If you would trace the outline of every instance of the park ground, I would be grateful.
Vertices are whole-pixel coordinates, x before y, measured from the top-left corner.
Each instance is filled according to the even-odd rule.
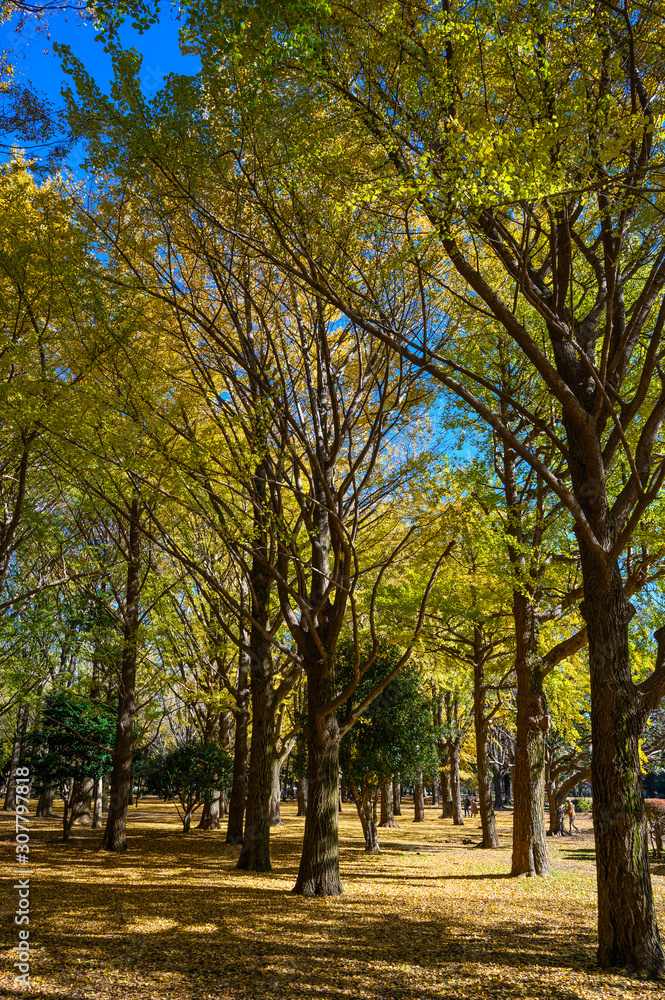
[[[456,829],[430,806],[424,823],[414,824],[408,803],[396,829],[380,831],[381,855],[366,856],[354,807],[347,804],[340,819],[340,851],[344,896],[310,900],[292,896],[303,828],[292,803],[282,804],[283,826],[273,830],[273,873],[253,876],[235,870],[239,849],[224,844],[224,833],[194,831],[184,838],[174,807],[148,798],[130,811],[128,852],[120,856],[99,854],[100,832],[75,827],[70,844],[59,843],[58,819],[36,820],[31,803],[31,855],[30,938],[32,957],[30,988],[15,983],[12,964],[16,959],[13,815],[0,813],[0,837],[3,861],[1,998],[24,997],[93,1000],[249,1000],[264,998],[303,1000],[409,1000],[511,998],[574,1000],[592,998],[665,998],[665,986],[599,970],[594,961],[596,910],[593,837],[589,815],[577,815],[581,835],[551,842],[552,876],[548,879],[510,879],[510,812],[498,814],[502,848],[491,852],[478,851],[479,825],[477,818]],[[661,931],[665,938],[665,863],[651,863]]]

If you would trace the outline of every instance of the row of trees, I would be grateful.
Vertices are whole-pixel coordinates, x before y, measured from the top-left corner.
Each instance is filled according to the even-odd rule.
[[[297,891],[306,895],[340,893],[337,840],[339,753],[360,739],[367,710],[390,722],[384,695],[411,658],[435,692],[453,761],[470,726],[461,692],[471,699],[484,847],[496,846],[488,756],[491,726],[515,697],[513,875],[548,874],[543,779],[584,775],[583,744],[590,739],[598,874],[600,961],[657,974],[665,968],[650,887],[639,741],[665,690],[665,632],[646,635],[658,623],[664,392],[661,377],[665,271],[660,204],[659,10],[574,3],[564,10],[506,5],[234,4],[185,8],[181,44],[201,60],[197,76],[171,76],[150,101],[141,93],[138,53],[122,49],[113,17],[100,19],[116,77],[107,96],[68,49],[59,50],[73,87],[66,95],[70,133],[86,143],[94,181],[84,198],[53,180],[38,189],[19,159],[6,166],[2,184],[12,224],[3,253],[5,518],[0,536],[8,643],[40,642],[37,595],[82,592],[114,625],[115,653],[91,652],[90,663],[105,664],[118,705],[106,847],[122,850],[137,713],[137,664],[154,691],[194,688],[187,711],[206,714],[216,740],[223,695],[237,718],[233,786],[244,780],[250,712],[249,782],[240,868],[269,869],[270,798],[276,759],[286,752],[285,707],[303,690],[309,798]],[[374,674],[382,643],[400,650],[389,671]],[[366,818],[373,788],[356,782],[354,793]],[[351,650],[347,672],[337,648],[343,635]],[[452,470],[440,462],[441,438],[453,457]]]

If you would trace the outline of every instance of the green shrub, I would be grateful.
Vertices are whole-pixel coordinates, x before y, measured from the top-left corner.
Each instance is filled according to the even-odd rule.
[[[571,800],[573,803],[577,812],[584,813],[588,813],[592,812],[592,798],[575,798]]]

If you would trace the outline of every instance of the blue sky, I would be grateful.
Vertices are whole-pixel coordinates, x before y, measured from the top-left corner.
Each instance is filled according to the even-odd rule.
[[[112,74],[110,56],[104,52],[102,42],[95,42],[96,30],[91,19],[83,20],[74,14],[57,13],[48,19],[48,35],[34,20],[28,21],[19,35],[16,31],[16,18],[0,25],[0,49],[11,52],[10,60],[15,68],[15,77],[23,83],[29,81],[56,106],[61,104],[61,88],[66,79],[60,67],[60,61],[53,51],[53,43],[68,44],[76,56],[82,61],[101,89],[107,90]],[[141,79],[143,90],[148,98],[155,94],[165,76],[170,72],[195,73],[199,65],[197,57],[180,55],[178,37],[179,24],[164,10],[161,22],[142,34],[132,29],[130,25],[123,26],[121,37],[124,48],[135,47],[143,56]],[[15,136],[0,137],[4,149],[0,148],[0,154],[8,155],[12,141],[27,147]]]

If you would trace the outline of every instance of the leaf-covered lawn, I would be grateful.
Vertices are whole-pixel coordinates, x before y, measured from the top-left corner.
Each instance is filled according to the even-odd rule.
[[[75,828],[70,845],[58,843],[58,820],[31,820],[31,947],[33,951],[30,992],[15,983],[12,968],[18,929],[14,923],[12,815],[0,814],[5,886],[2,899],[3,953],[2,996],[150,1000],[191,1000],[287,997],[302,1000],[361,998],[420,1000],[432,998],[612,998],[665,997],[665,987],[599,971],[595,964],[595,882],[590,817],[577,815],[582,835],[551,843],[554,874],[547,880],[509,879],[511,814],[498,814],[503,848],[486,853],[463,841],[479,839],[477,818],[456,829],[429,807],[425,823],[414,824],[408,803],[398,829],[381,831],[382,855],[366,857],[355,808],[346,805],[341,820],[341,864],[345,895],[333,899],[305,900],[292,895],[304,820],[296,818],[294,804],[282,805],[284,826],[273,831],[273,874],[259,877],[234,870],[239,849],[223,844],[224,833],[194,831],[183,838],[174,808],[147,799],[130,812],[129,850],[123,857],[98,854],[99,832]],[[665,864],[652,864],[661,931],[665,934]]]

